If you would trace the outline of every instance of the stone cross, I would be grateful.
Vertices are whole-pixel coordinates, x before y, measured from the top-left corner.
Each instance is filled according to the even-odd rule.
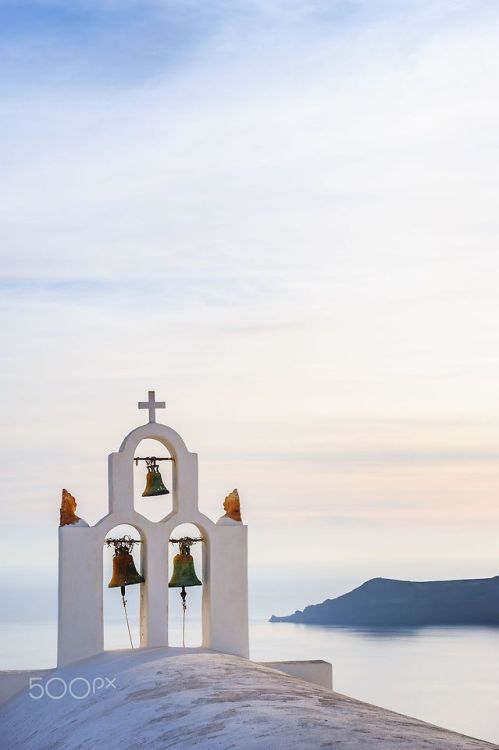
[[[155,391],[148,391],[148,402],[138,402],[138,409],[149,409],[149,423],[156,423],[155,409],[165,409],[165,402],[156,402],[155,397]]]

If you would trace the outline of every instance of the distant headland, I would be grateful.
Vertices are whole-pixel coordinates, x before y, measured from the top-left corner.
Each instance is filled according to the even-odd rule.
[[[499,575],[491,578],[479,579],[417,582],[380,578],[371,579],[349,593],[311,606],[287,616],[272,616],[269,622],[288,622],[309,624],[375,626],[469,625],[499,625]]]

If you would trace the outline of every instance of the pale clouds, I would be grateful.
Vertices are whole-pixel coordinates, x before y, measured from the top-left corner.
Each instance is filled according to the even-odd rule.
[[[476,516],[470,548],[488,558],[490,549],[479,541],[496,525],[498,382],[497,222],[498,38],[499,15],[491,3],[373,3],[317,4],[239,4],[225,17],[220,5],[217,23],[189,52],[143,76],[113,82],[85,74],[76,58],[27,85],[3,81],[6,105],[0,131],[4,144],[1,210],[3,391],[6,522],[18,525],[38,507],[45,526],[62,484],[76,491],[93,521],[104,511],[106,455],[136,421],[135,403],[150,386],[168,401],[168,419],[200,454],[205,508],[214,514],[226,490],[241,484],[258,545],[267,532],[261,518],[277,524],[285,511],[302,528],[335,536],[337,555],[349,557],[348,539],[368,539],[373,522],[385,547],[404,557],[398,524],[405,519],[425,531],[431,518],[441,531],[429,540],[436,554],[459,557],[461,543],[452,531],[442,540],[445,518],[466,525]],[[282,558],[292,557],[294,530],[286,529]],[[38,427],[29,429],[18,421],[19,403]],[[156,11],[168,17],[172,4],[157,4]],[[304,500],[311,510],[300,516]]]

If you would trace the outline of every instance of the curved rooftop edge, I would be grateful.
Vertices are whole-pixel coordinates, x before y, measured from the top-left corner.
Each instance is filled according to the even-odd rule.
[[[292,748],[340,748],[344,750],[452,750],[491,750],[495,745],[463,736],[387,710],[355,700],[242,658],[202,650],[142,649],[134,652],[124,651],[107,652],[52,673],[62,681],[51,684],[51,691],[58,696],[73,679],[73,693],[81,695],[99,679],[105,682],[83,699],[76,699],[68,693],[59,699],[42,698],[35,700],[24,691],[0,707],[3,746],[10,749],[37,750],[56,747],[60,750],[84,750],[101,746],[109,750],[121,750],[125,747],[184,748],[204,750],[288,750]]]

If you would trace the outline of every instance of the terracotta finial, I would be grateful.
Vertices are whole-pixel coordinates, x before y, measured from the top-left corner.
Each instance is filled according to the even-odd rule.
[[[70,494],[66,489],[62,489],[62,498],[60,512],[60,526],[71,525],[78,523],[81,520],[76,514],[77,503],[75,497]]]
[[[243,521],[242,520],[240,508],[240,501],[238,491],[239,490],[235,489],[227,495],[224,501],[223,507],[226,512],[224,517],[227,517],[239,522]]]

